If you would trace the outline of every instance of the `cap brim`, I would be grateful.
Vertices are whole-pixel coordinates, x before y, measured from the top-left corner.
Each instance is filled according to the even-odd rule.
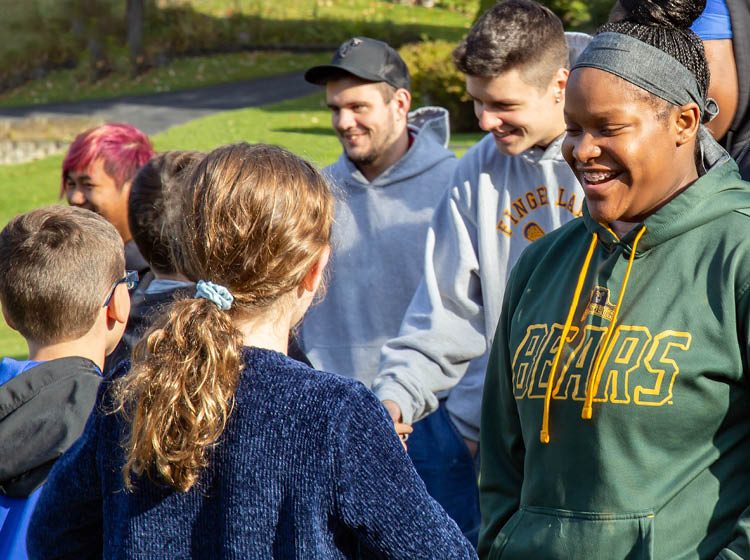
[[[311,68],[305,72],[304,78],[307,82],[318,85],[325,85],[332,74],[339,74],[343,71],[365,80],[376,82],[381,82],[385,81],[382,77],[377,75],[368,73],[356,68],[350,67],[344,64],[335,65],[332,64],[328,65],[322,65]]]

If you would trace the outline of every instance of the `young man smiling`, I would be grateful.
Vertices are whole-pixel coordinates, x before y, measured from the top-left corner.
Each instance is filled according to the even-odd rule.
[[[447,110],[435,107],[427,107],[411,112],[410,76],[407,66],[395,50],[382,41],[356,36],[342,44],[329,64],[312,68],[304,76],[310,82],[325,86],[327,104],[331,110],[333,128],[343,146],[343,154],[325,170],[341,193],[337,203],[329,281],[325,299],[307,313],[300,332],[303,349],[315,367],[358,379],[369,387],[377,372],[380,349],[386,340],[396,335],[403,315],[422,274],[421,262],[427,228],[435,207],[456,164],[456,158],[446,147],[449,135]]]
[[[62,183],[60,197],[65,196],[70,205],[88,209],[102,216],[114,226],[125,244],[126,269],[138,271],[143,288],[147,283],[148,263],[143,259],[133,241],[128,222],[128,197],[132,180],[138,171],[155,153],[147,136],[132,125],[114,122],[92,128],[80,134],[72,143],[63,161],[62,170]]]
[[[505,284],[514,262],[531,242],[579,215],[583,201],[581,187],[560,153],[565,127],[563,109],[569,62],[588,43],[588,35],[569,35],[570,53],[560,20],[550,10],[530,0],[508,0],[494,6],[480,18],[453,54],[456,67],[465,74],[467,92],[471,95],[480,127],[490,133],[463,156],[429,227],[424,262],[424,278],[413,297],[397,336],[383,347],[380,372],[372,387],[396,422],[415,426],[408,445],[418,471],[430,469],[435,481],[443,481],[444,502],[450,500],[464,513],[459,525],[476,544],[479,527],[476,460],[479,435],[480,407],[486,360],[499,316]]]
[[[325,299],[308,311],[300,330],[301,347],[315,367],[358,379],[369,387],[377,373],[381,347],[389,339],[397,335],[404,313],[421,278],[426,232],[434,210],[456,166],[456,157],[446,148],[449,137],[448,112],[443,108],[427,107],[411,112],[410,76],[407,66],[395,50],[383,42],[363,37],[356,37],[341,45],[330,64],[311,68],[304,76],[308,81],[325,86],[327,104],[331,110],[333,127],[343,147],[343,154],[325,170],[341,193],[337,204],[332,239],[331,271]],[[440,502],[450,515],[454,514],[447,504]],[[428,482],[427,490],[440,501]],[[397,430],[411,431],[410,427],[396,426]]]

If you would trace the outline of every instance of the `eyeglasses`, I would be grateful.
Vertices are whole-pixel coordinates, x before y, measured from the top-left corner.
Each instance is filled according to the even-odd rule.
[[[137,271],[127,271],[124,277],[114,283],[102,307],[106,307],[108,306],[116,288],[120,283],[125,283],[128,291],[130,291],[136,288],[138,284],[139,280],[139,276]]]

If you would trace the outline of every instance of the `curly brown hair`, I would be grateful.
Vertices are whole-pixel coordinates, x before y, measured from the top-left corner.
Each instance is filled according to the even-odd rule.
[[[128,429],[123,442],[126,458],[123,473],[126,488],[133,489],[132,475],[156,476],[179,491],[188,491],[197,481],[202,469],[208,465],[208,452],[221,436],[232,410],[234,393],[240,378],[243,337],[233,324],[239,318],[249,318],[274,309],[284,296],[297,289],[329,244],[333,214],[333,196],[321,173],[308,162],[277,146],[241,143],[221,147],[208,154],[194,169],[182,196],[175,235],[182,245],[181,272],[190,279],[210,281],[226,286],[234,297],[231,309],[224,311],[206,299],[187,298],[174,303],[136,345],[131,371],[114,384],[115,409],[126,416]]]

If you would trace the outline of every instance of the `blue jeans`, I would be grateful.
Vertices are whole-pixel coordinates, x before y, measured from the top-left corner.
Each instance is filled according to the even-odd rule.
[[[416,470],[424,482],[428,492],[456,522],[463,533],[476,548],[481,520],[479,506],[478,483],[478,452],[476,458],[472,457],[462,437],[451,420],[442,401],[438,410],[413,425],[414,430],[407,440],[408,451]]]

